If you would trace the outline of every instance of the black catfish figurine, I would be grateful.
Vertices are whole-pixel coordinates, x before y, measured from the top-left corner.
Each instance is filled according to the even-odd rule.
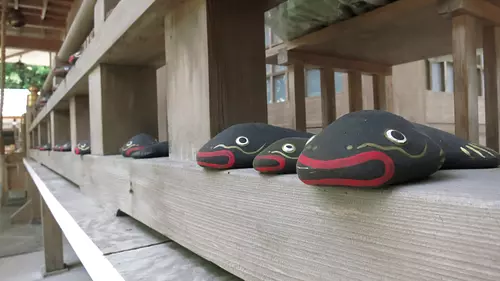
[[[253,165],[254,169],[262,173],[273,174],[281,174],[296,173],[296,165],[298,157],[304,148],[309,138],[290,137],[279,140],[270,145],[257,155],[253,161]]]
[[[131,157],[135,159],[146,158],[163,157],[169,155],[168,146],[168,142],[158,142],[155,138],[150,135],[142,133],[133,137],[120,149],[123,156],[126,157]]]
[[[230,126],[218,134],[204,145],[201,148],[197,153],[197,164],[205,168],[220,169],[252,168],[252,164],[255,157],[268,146],[278,140],[289,137],[295,137],[310,138],[313,134],[275,126],[263,123],[243,123]]]
[[[314,185],[346,186],[351,187],[367,187],[372,188],[418,180],[426,178],[438,171],[445,158],[443,150],[430,138],[416,129],[414,125],[402,117],[388,112],[375,110],[362,110],[345,115],[332,123],[307,143],[297,162],[297,172],[300,180],[307,184]]]
[[[80,155],[86,155],[91,153],[91,149],[90,142],[88,141],[82,141],[78,142],[74,150],[75,154]]]
[[[433,140],[445,151],[446,158],[441,169],[467,169],[490,168],[497,168],[500,164],[500,154],[494,150],[484,146],[467,141],[452,134],[432,127],[420,124],[414,123],[415,127],[423,133],[430,137]]]

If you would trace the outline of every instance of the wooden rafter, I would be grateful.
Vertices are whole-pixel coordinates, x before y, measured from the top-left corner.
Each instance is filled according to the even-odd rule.
[[[43,0],[43,4],[41,14],[41,18],[43,21],[46,17],[48,5],[49,0]]]

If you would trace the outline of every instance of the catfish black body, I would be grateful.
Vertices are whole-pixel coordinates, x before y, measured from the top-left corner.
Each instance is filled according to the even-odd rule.
[[[90,142],[88,141],[82,141],[78,142],[74,150],[75,154],[80,155],[86,155],[91,153],[91,149]]]
[[[296,173],[296,166],[297,160],[305,145],[309,138],[304,138],[292,137],[290,138],[284,138],[275,142],[270,145],[257,155],[253,161],[253,165],[254,169],[262,173],[273,174],[281,174]]]
[[[441,169],[466,169],[489,168],[495,168],[499,166],[500,162],[500,156],[498,152],[484,146],[467,141],[452,134],[435,128],[420,124],[414,123],[415,127],[423,133],[430,137],[435,142],[445,151],[446,158]]]
[[[436,143],[416,129],[411,122],[397,115],[385,111],[369,110],[364,110],[347,114],[331,124],[308,142],[298,160],[297,171],[299,177],[305,184],[359,187],[378,187],[412,181],[425,178],[436,172],[444,161],[444,153]]]
[[[218,134],[204,145],[200,149],[197,154],[197,163],[204,168],[221,169],[252,168],[252,164],[255,157],[268,146],[278,140],[290,137],[295,137],[310,138],[313,134],[275,126],[262,123],[244,123],[231,126]]]
[[[120,150],[124,157],[131,157],[135,159],[146,158],[164,157],[169,155],[167,142],[158,142],[155,138],[150,135],[142,133],[131,138]]]
[[[51,145],[52,144],[49,143],[45,144],[41,146],[40,146],[39,150],[42,151],[51,151],[52,149]]]
[[[68,152],[71,151],[71,142],[65,142],[64,144],[60,146],[60,151],[64,152]]]

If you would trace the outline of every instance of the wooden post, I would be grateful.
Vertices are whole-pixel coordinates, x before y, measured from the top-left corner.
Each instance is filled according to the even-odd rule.
[[[65,269],[63,254],[63,247],[62,232],[59,226],[51,213],[49,209],[43,200],[41,200],[42,208],[42,220],[43,236],[44,246],[45,266],[45,270],[46,274],[52,273]]]
[[[353,112],[358,111],[363,109],[362,85],[362,77],[360,72],[354,71],[349,71],[348,74],[348,81],[349,103],[349,112]]]
[[[70,99],[69,107],[71,139],[71,143],[73,150],[79,141],[86,140],[90,140],[90,128],[89,105],[89,96],[75,96]]]
[[[500,65],[500,52],[497,53],[497,48],[500,48],[500,27],[488,26],[483,29],[483,42],[484,64],[485,100],[486,141],[485,145],[499,152],[499,103],[499,92],[498,83],[500,83],[500,72],[498,68]]]
[[[50,112],[50,121],[51,139],[52,145],[62,144],[70,140],[70,127],[69,112],[65,111],[56,111],[54,110]]]
[[[387,111],[387,102],[386,81],[386,77],[385,75],[375,74],[376,75],[372,75],[373,79],[373,91],[374,109],[379,110],[383,110]]]
[[[168,125],[167,102],[167,83],[168,78],[166,65],[157,70],[157,100],[158,122],[158,137],[159,141],[168,141]]]
[[[45,141],[53,146],[54,145],[52,137],[51,124],[50,119],[50,115],[48,121],[47,119],[45,124],[46,132],[46,137],[47,141]]]
[[[37,134],[38,140],[38,146],[40,146],[44,144],[41,142],[45,140],[42,137],[43,132],[42,127],[42,122],[40,122],[37,126],[38,136]]]
[[[334,121],[336,118],[336,98],[334,72],[332,68],[320,68],[321,97],[322,127],[324,128]]]
[[[306,118],[305,93],[305,76],[304,65],[296,63],[288,66],[287,70],[288,74],[288,99],[291,105],[292,126],[295,130],[302,131],[307,131]]]
[[[119,153],[119,148],[125,144],[130,138],[139,133],[146,133],[156,137],[158,129],[157,121],[156,88],[156,68],[144,66],[129,66],[100,64],[89,75],[89,117],[90,123],[92,154],[97,155],[110,155]],[[184,119],[192,117],[183,113]]]
[[[473,142],[479,142],[478,109],[478,88],[479,82],[477,72],[476,49],[476,19],[472,16],[465,14],[452,17],[452,43],[454,79],[454,97],[455,135]]]
[[[114,8],[118,3],[121,0],[97,0],[95,5],[94,8],[94,31],[95,33],[99,32],[101,27],[104,23],[107,17],[108,12]]]
[[[251,1],[217,0],[188,0],[169,10],[165,18],[165,44],[167,72],[168,78],[167,91],[168,136],[171,143],[170,158],[180,160],[194,160],[198,149],[213,136],[233,124],[248,122],[260,122],[267,123],[267,104],[266,100],[264,25],[264,8]]]

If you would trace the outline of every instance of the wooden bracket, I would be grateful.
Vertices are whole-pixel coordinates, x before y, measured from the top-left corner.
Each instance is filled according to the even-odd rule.
[[[437,5],[437,9],[439,14],[447,17],[451,17],[464,14],[467,14],[483,20],[489,24],[496,25],[500,25],[500,7],[487,1],[483,0],[438,0]]]

